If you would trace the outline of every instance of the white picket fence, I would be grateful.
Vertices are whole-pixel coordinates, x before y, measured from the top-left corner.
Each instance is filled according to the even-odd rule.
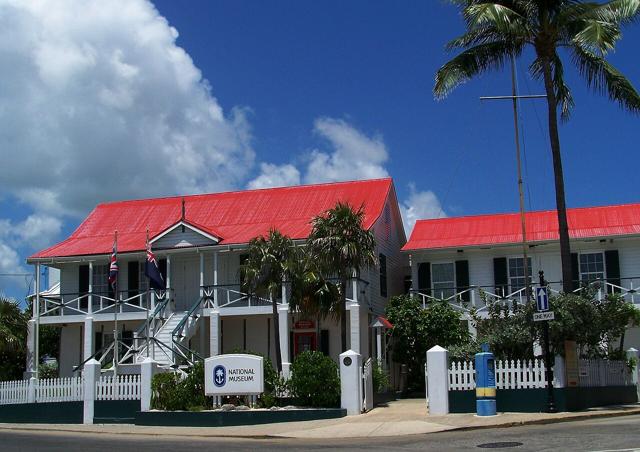
[[[624,361],[610,361],[599,359],[590,360],[582,359],[579,362],[579,386],[584,387],[621,386],[628,386],[633,384],[632,372]]]
[[[503,360],[495,361],[496,389],[515,389],[546,388],[544,360]],[[475,377],[475,370],[473,361],[466,361],[464,362],[452,362],[449,371],[449,390],[472,390],[476,388]]]
[[[0,382],[0,405],[9,404],[14,404],[27,403],[29,398],[29,380],[21,380],[19,381],[8,381]]]
[[[104,375],[100,377],[96,383],[96,400],[139,400],[141,397],[141,375],[118,375],[115,382],[113,376]]]
[[[83,381],[81,377],[71,377],[69,378],[63,378],[36,380],[35,391],[36,389],[36,402],[55,402],[78,401],[83,401]]]

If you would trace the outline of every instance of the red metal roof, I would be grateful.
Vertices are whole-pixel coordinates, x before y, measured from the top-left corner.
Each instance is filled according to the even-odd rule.
[[[114,236],[114,231],[118,230],[118,252],[144,251],[147,227],[152,238],[181,220],[182,198],[185,202],[185,221],[221,239],[220,244],[246,244],[254,237],[265,234],[273,227],[294,239],[305,239],[311,230],[310,222],[313,217],[335,206],[338,201],[346,202],[356,208],[363,205],[365,210],[364,227],[369,229],[380,215],[392,186],[391,178],[232,192],[104,203],[97,206],[68,239],[35,254],[29,259],[103,254],[110,253]]]
[[[455,248],[504,244],[514,244],[522,241],[520,214],[516,213],[472,216],[425,220],[419,220],[414,227],[409,240],[402,249],[406,251],[425,249]],[[640,234],[640,203],[612,206],[567,209],[570,238],[578,239]],[[526,224],[527,240],[531,242],[559,240],[556,210],[526,213]]]

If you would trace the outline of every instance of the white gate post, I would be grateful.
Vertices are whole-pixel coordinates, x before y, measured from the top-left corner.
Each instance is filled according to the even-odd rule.
[[[449,414],[449,402],[448,398],[449,384],[448,368],[449,364],[448,357],[448,351],[437,345],[427,351],[426,356],[428,372],[427,382],[428,392],[427,396],[428,400],[429,415],[444,415]]]
[[[339,355],[340,365],[341,399],[341,408],[346,409],[348,415],[356,415],[361,414],[363,405],[362,390],[362,359],[360,354],[352,350],[348,350]]]
[[[93,424],[94,414],[95,386],[100,374],[101,365],[97,360],[91,359],[84,365],[83,374],[84,385],[83,398],[84,403],[83,406],[83,424]]]
[[[626,355],[627,359],[633,358],[635,361],[635,363],[631,370],[632,383],[636,386],[638,397],[639,402],[640,400],[639,374],[638,376],[640,362],[638,362],[640,357],[640,352],[636,349],[632,347],[627,350]]]
[[[151,409],[152,387],[151,387],[153,376],[157,373],[158,363],[148,356],[141,362],[141,378],[140,382],[141,386],[140,390],[141,398],[141,411],[148,411]]]
[[[28,399],[28,403],[35,403],[36,401],[36,386],[38,382],[39,381],[33,376],[29,378],[28,383],[28,395],[27,393]]]

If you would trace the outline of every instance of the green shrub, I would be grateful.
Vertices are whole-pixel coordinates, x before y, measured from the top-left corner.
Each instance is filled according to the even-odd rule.
[[[210,397],[205,396],[204,389],[204,363],[198,362],[192,368],[188,370],[187,375],[182,378],[177,373],[163,373],[154,375],[152,382],[152,408],[172,411],[183,410],[197,411],[212,407],[212,402]]]
[[[286,383],[278,374],[269,358],[260,353],[252,351],[239,349],[235,349],[230,352],[236,354],[248,354],[263,357],[264,392],[259,400],[259,404],[263,407],[268,408],[278,405],[279,394],[285,391]]]
[[[39,370],[39,378],[42,379],[48,379],[57,378],[58,376],[58,368],[57,364],[41,364]]]
[[[389,377],[388,373],[387,373],[375,358],[372,363],[372,372],[373,388],[377,393],[381,393],[386,392],[389,388]]]
[[[338,373],[338,366],[332,359],[320,352],[312,351],[307,351],[298,355],[294,360],[291,366],[291,377],[287,384],[289,391],[296,400],[296,403],[304,406],[329,408],[338,406],[340,398],[340,381]]]

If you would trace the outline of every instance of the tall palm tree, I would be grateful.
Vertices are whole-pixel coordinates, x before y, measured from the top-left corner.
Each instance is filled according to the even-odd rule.
[[[275,229],[271,229],[266,237],[262,236],[252,239],[249,244],[248,255],[246,260],[240,269],[250,293],[270,297],[272,301],[272,319],[273,325],[277,372],[282,372],[282,364],[280,343],[279,320],[277,305],[277,299],[284,282],[291,279],[295,263],[295,246],[292,240]]]
[[[510,59],[520,56],[526,47],[532,47],[536,56],[529,67],[530,74],[544,83],[548,108],[548,129],[553,161],[562,268],[563,291],[572,291],[572,269],[565,199],[565,194],[557,114],[560,108],[562,120],[567,120],[574,104],[570,90],[565,81],[563,62],[558,52],[560,47],[566,51],[589,87],[604,94],[632,112],[640,112],[640,97],[630,82],[604,58],[622,36],[621,27],[639,18],[640,0],[616,0],[600,3],[575,0],[449,0],[460,8],[468,26],[465,34],[449,42],[447,49],[465,49],[437,71],[434,92],[437,98],[443,98],[458,85],[488,70],[499,69]]]
[[[27,327],[28,315],[21,310],[17,301],[0,294],[0,353],[20,351],[25,347]]]
[[[346,291],[348,282],[355,272],[358,273],[361,267],[375,264],[376,260],[375,251],[376,247],[375,238],[372,232],[364,229],[363,222],[365,214],[362,205],[358,210],[354,210],[349,204],[338,202],[335,207],[316,217],[312,221],[312,230],[308,239],[308,246],[310,254],[326,275],[337,276],[339,283],[339,304],[336,308],[340,314],[341,328],[341,343],[342,351],[346,351]]]

